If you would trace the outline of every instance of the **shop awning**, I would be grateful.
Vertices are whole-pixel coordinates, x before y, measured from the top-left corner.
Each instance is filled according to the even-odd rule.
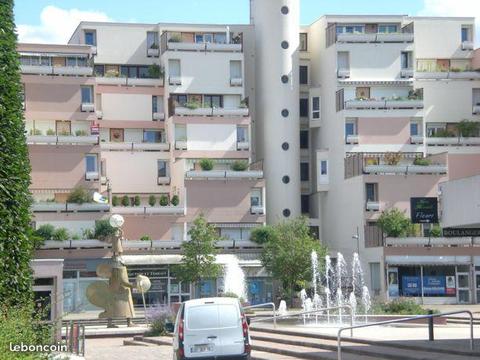
[[[404,256],[386,256],[385,261],[386,265],[461,265],[470,264],[471,259],[470,256],[412,256],[406,255]]]
[[[162,255],[122,255],[121,260],[126,266],[131,265],[164,265],[177,264],[181,263],[182,255],[176,254],[166,254]],[[261,262],[257,255],[249,254],[245,254],[250,256],[241,255],[237,256],[237,258],[240,266],[245,267],[262,267]],[[216,256],[216,263],[224,265],[229,263],[234,255],[228,254],[220,254]]]

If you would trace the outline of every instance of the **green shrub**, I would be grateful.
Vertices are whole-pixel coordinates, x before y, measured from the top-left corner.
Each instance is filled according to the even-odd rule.
[[[433,137],[438,137],[442,138],[449,137],[455,137],[455,134],[452,132],[448,130],[444,129],[439,129],[434,133]]]
[[[42,135],[42,131],[39,129],[31,129],[29,133],[31,135]]]
[[[166,323],[173,323],[175,320],[175,315],[169,306],[163,305],[156,305],[147,309],[146,318],[150,324],[150,328],[146,335],[147,336],[159,336],[166,335],[167,332],[166,327]]]
[[[141,205],[141,201],[140,196],[136,195],[134,198],[134,204],[135,206],[139,206]]]
[[[76,234],[71,235],[71,240],[80,240],[81,238],[81,236],[80,235],[76,233]]]
[[[172,42],[176,43],[181,42],[181,36],[176,34],[172,35],[168,40],[168,42]]]
[[[480,123],[478,122],[466,120],[461,120],[456,126],[458,132],[460,136],[465,137],[470,137],[477,136],[479,132],[480,127]]]
[[[157,64],[153,64],[148,67],[148,71],[149,77],[157,79],[163,76],[163,69]],[[158,49],[158,46],[157,47]]]
[[[110,220],[106,219],[104,220],[100,220],[96,221],[95,226],[94,238],[101,240],[105,240],[109,237],[115,235],[116,231],[116,229],[110,225],[109,221]]]
[[[250,236],[250,240],[258,244],[264,244],[271,240],[274,236],[272,227],[267,226],[261,226],[254,228],[251,232]]]
[[[86,240],[95,239],[95,231],[87,228],[82,231],[82,239]]]
[[[151,241],[151,237],[148,235],[142,235],[140,238],[140,240],[145,241]]]
[[[75,133],[76,136],[87,136],[87,132],[84,130],[78,129],[80,130],[76,130]]]
[[[174,206],[178,206],[179,204],[179,196],[177,195],[173,195],[171,199],[171,204]]]
[[[451,70],[449,71],[456,73],[463,71],[459,68],[454,67],[449,69]]]
[[[51,136],[52,136],[56,134],[54,130],[53,129],[49,129],[46,131],[46,135]]]
[[[213,160],[205,158],[199,161],[199,164],[202,170],[207,171],[213,170],[214,164]]]
[[[49,224],[44,224],[40,226],[35,230],[34,234],[45,241],[46,240],[52,240],[54,235],[55,229],[53,225]]]
[[[383,211],[377,222],[377,223],[385,234],[389,237],[399,237],[406,236],[411,226],[411,222],[409,218],[405,214],[405,213],[396,208],[394,208],[387,210]]]
[[[401,298],[390,301],[374,304],[371,312],[374,314],[405,315],[421,315],[428,314],[428,310],[423,308],[418,304],[414,300],[406,298]]]
[[[68,194],[67,202],[72,203],[81,204],[91,202],[91,196],[89,192],[85,187],[81,186],[77,186],[71,191],[69,195]]]
[[[122,205],[126,207],[130,205],[130,201],[128,196],[126,195],[123,196],[121,201]]]
[[[169,202],[168,197],[167,195],[161,195],[159,202],[160,205],[163,206],[167,206]]]
[[[430,160],[428,158],[416,157],[413,163],[414,165],[427,166],[431,164]]]
[[[440,226],[436,225],[435,225],[430,229],[429,234],[429,236],[432,237],[441,237],[442,235],[442,230]]]
[[[244,171],[248,169],[248,162],[244,160],[237,160],[233,162],[231,166],[231,169],[235,171]]]
[[[149,198],[148,202],[150,206],[153,206],[151,207],[155,206],[156,202],[156,197],[154,195],[150,195]]]
[[[67,229],[62,227],[60,228],[55,229],[53,236],[53,240],[60,241],[64,241],[69,240],[69,233]]]
[[[202,106],[201,105],[199,102],[195,101],[190,101],[186,103],[185,102],[185,107],[191,110],[193,110],[197,109]]]
[[[33,304],[28,306],[4,307],[0,308],[0,349],[3,349],[0,353],[0,360],[21,360],[47,359],[47,354],[24,352],[10,352],[10,344],[15,344],[42,345],[53,344],[53,326],[40,323],[47,310],[36,310],[34,314]]]
[[[112,195],[112,206],[116,206],[115,207],[120,205],[120,198],[119,200],[118,196],[114,195],[113,197]]]

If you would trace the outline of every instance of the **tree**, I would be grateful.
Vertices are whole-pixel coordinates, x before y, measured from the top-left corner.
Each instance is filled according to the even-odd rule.
[[[475,136],[478,134],[479,128],[480,127],[479,123],[474,121],[470,121],[465,119],[456,124],[456,128],[458,133],[458,137],[470,137]]]
[[[30,166],[22,112],[23,108],[21,96],[22,88],[20,79],[18,54],[16,50],[16,39],[13,9],[13,0],[0,1],[0,150],[0,285],[0,304],[16,304],[27,303],[31,298],[32,275],[30,266],[33,250],[33,240],[29,238],[31,217],[30,208],[32,199],[29,192],[30,176]]]
[[[391,209],[383,211],[377,222],[378,225],[382,230],[388,237],[398,237],[407,236],[411,228],[411,222],[409,218],[405,214],[405,213],[396,208],[391,208]]]
[[[104,241],[108,239],[110,237],[116,234],[117,229],[111,226],[109,221],[108,219],[104,219],[102,220],[97,220],[95,224],[94,237],[99,240]]]
[[[217,251],[216,246],[217,241],[221,239],[217,232],[215,227],[207,222],[202,214],[194,220],[192,228],[187,232],[192,240],[182,243],[181,247],[182,251],[182,263],[174,267],[173,271],[178,279],[183,282],[191,282],[194,289],[200,283],[202,279],[211,278],[215,278],[220,274],[221,266],[215,263]]]
[[[262,264],[272,275],[276,279],[280,280],[283,290],[290,296],[290,304],[292,304],[295,291],[300,287],[305,287],[307,282],[312,280],[311,255],[312,251],[316,251],[319,258],[324,258],[327,252],[326,247],[322,245],[319,241],[311,236],[310,230],[308,224],[308,219],[301,217],[274,225],[265,227],[269,229],[261,234],[267,234],[262,252],[261,257]]]

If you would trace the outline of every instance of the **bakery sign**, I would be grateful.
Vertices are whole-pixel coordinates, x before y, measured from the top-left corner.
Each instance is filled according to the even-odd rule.
[[[415,197],[410,199],[411,211],[411,219],[412,223],[438,223],[438,205],[436,197]]]

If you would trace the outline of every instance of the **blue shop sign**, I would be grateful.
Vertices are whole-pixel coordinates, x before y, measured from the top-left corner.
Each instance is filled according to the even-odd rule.
[[[424,276],[423,281],[423,290],[424,296],[435,295],[445,295],[446,280],[446,276]]]
[[[421,295],[420,278],[419,276],[403,276],[402,279],[402,290],[403,296],[419,296]]]

